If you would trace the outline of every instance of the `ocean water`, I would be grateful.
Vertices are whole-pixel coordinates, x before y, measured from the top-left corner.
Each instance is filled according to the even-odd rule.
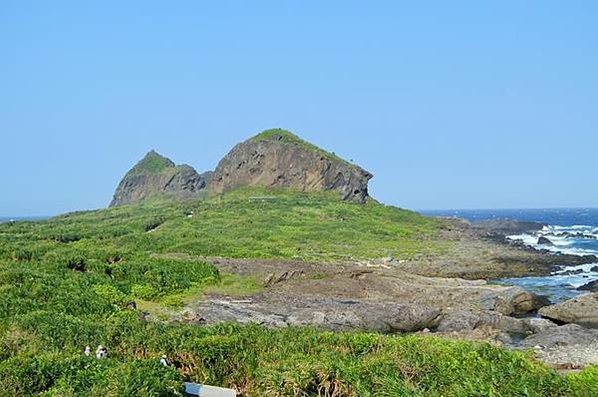
[[[498,210],[459,210],[437,211],[422,211],[423,214],[431,216],[453,216],[466,219],[472,222],[497,219],[513,219],[523,221],[533,221],[543,223],[545,227],[537,233],[508,236],[511,240],[518,240],[531,247],[576,255],[598,254],[598,208],[568,208],[566,209],[520,209]],[[530,277],[514,278],[497,280],[500,284],[519,285],[530,291],[547,296],[554,302],[560,302],[586,292],[577,290],[578,287],[598,279],[598,263],[588,263],[581,266],[562,268],[547,277]],[[540,236],[548,238],[554,245],[550,246],[537,244]]]

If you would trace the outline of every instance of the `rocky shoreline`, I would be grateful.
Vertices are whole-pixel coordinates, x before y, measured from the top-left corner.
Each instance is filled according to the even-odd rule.
[[[393,258],[349,263],[326,264],[273,260],[202,258],[211,262],[222,272],[254,277],[263,283],[263,291],[243,298],[214,295],[188,305],[180,313],[170,313],[172,318],[201,325],[231,321],[244,323],[253,322],[269,327],[312,326],[333,331],[364,330],[386,333],[428,333],[443,337],[482,340],[514,349],[535,349],[538,358],[558,368],[573,368],[598,362],[598,356],[592,348],[598,341],[598,331],[587,327],[588,323],[568,324],[576,321],[545,314],[559,307],[550,305],[546,298],[529,293],[520,287],[495,285],[490,280],[500,277],[517,277],[529,275],[547,275],[561,266],[579,265],[583,261],[597,259],[539,251],[508,242],[503,224],[498,232],[494,225],[474,226],[459,220],[451,220],[443,231],[442,238],[453,242],[452,248],[443,254],[398,261]],[[514,223],[509,227],[522,226]]]

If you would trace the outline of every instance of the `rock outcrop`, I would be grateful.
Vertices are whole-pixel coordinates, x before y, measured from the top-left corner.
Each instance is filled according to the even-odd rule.
[[[526,350],[532,348],[535,350],[535,357],[544,362],[558,368],[569,369],[583,367],[589,365],[596,365],[598,362],[598,330],[585,328],[575,324],[568,324],[561,326],[552,326],[541,331],[524,339],[518,348]]]
[[[578,288],[577,289],[581,291],[588,291],[596,293],[598,293],[598,280],[594,280],[594,281],[588,283]]]
[[[547,238],[543,236],[540,236],[538,239],[537,244],[540,245],[554,246],[554,243],[550,240]]]
[[[598,293],[588,293],[558,304],[541,308],[538,312],[541,316],[547,318],[563,323],[573,323],[593,328],[598,328]]]
[[[199,174],[191,167],[187,165],[177,165],[169,159],[160,155],[154,151],[150,151],[147,155],[130,170],[120,182],[114,194],[110,207],[122,205],[145,200],[150,197],[161,194],[167,194],[179,198],[190,198],[200,195],[207,187],[212,173]]]
[[[550,348],[556,346],[568,346],[580,344],[590,344],[598,341],[598,330],[588,329],[575,324],[568,324],[563,326],[555,326],[547,328],[538,333],[528,337],[523,340],[521,346],[527,348],[531,348],[537,346],[541,346],[545,348]]]
[[[368,196],[368,182],[373,175],[359,167],[337,157],[304,141],[287,131],[275,129],[265,131],[257,136],[235,146],[218,164],[210,184],[210,190],[215,193],[221,193],[241,187],[291,188],[303,191],[338,191],[342,199],[363,203]]]
[[[507,219],[497,219],[493,220],[489,220],[473,223],[471,227],[475,230],[486,232],[486,234],[507,236],[512,235],[517,235],[525,233],[534,233],[541,230],[544,226],[543,224],[535,222],[530,222]]]

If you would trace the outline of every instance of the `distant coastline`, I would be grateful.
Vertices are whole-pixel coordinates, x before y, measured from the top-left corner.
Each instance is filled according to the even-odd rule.
[[[519,221],[528,221],[554,225],[564,226],[585,225],[598,227],[598,208],[541,208],[537,209],[481,209],[427,210],[419,210],[418,212],[424,215],[429,216],[456,217],[465,219],[471,222],[475,222],[500,219],[511,219]]]
[[[36,221],[45,220],[50,218],[50,216],[0,216],[0,223],[3,223],[13,221]]]

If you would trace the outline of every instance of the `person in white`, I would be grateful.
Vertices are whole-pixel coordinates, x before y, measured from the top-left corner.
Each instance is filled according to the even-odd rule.
[[[101,345],[100,344],[96,350],[96,358],[101,359],[103,359],[107,358],[107,349],[103,346]]]
[[[167,367],[169,365],[168,362],[167,357],[166,355],[162,355],[161,360],[160,358],[160,363],[165,367]]]
[[[86,346],[84,352],[85,356],[89,357],[91,354],[91,350],[90,346]]]

